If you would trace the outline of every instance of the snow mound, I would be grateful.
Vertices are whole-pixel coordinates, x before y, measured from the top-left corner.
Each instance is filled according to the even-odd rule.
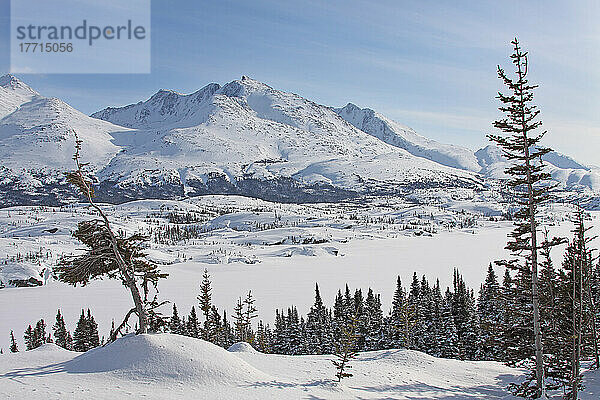
[[[245,342],[239,342],[230,346],[227,351],[229,352],[240,353],[257,353],[258,351],[253,348],[249,343]]]
[[[224,349],[203,340],[170,334],[146,334],[142,335],[131,335],[121,338],[109,345],[91,350],[65,363],[65,370],[72,373],[87,373],[108,372],[127,376],[131,378],[150,378],[154,380],[166,380],[187,381],[204,384],[223,384],[244,381],[260,381],[269,379],[268,375],[258,370]]]

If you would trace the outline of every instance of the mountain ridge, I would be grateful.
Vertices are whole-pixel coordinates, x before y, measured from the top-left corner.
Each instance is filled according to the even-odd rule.
[[[296,202],[337,201],[364,195],[404,195],[416,189],[439,188],[465,188],[481,190],[487,186],[486,179],[501,179],[506,160],[490,146],[475,152],[460,146],[438,143],[368,108],[362,109],[350,103],[340,108],[321,105],[293,93],[282,92],[262,82],[246,77],[225,84],[211,83],[189,94],[162,89],[144,101],[121,107],[109,107],[87,116],[58,99],[46,98],[12,75],[0,76],[0,108],[7,115],[0,115],[0,142],[4,149],[0,166],[0,192],[9,198],[0,205],[55,203],[74,200],[74,195],[59,172],[72,168],[72,131],[77,130],[84,142],[83,161],[91,161],[101,200],[116,202],[145,198],[173,198],[206,194],[240,194],[267,200]],[[566,189],[600,191],[600,174],[568,157],[556,153],[549,158],[553,176]],[[49,188],[52,195],[44,194],[43,187]],[[25,153],[39,154],[32,158]]]

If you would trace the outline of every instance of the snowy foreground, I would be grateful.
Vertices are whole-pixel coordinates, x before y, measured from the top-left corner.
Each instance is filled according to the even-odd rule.
[[[478,399],[511,398],[504,389],[508,383],[518,381],[522,372],[495,362],[470,362],[435,358],[419,352],[406,350],[388,350],[361,353],[351,369],[355,376],[346,379],[340,384],[333,381],[334,371],[330,356],[289,356],[261,354],[242,342],[227,350],[201,340],[170,334],[127,336],[108,346],[95,349],[83,354],[64,350],[52,344],[47,344],[36,350],[0,356],[0,399],[87,399],[144,398],[149,399],[180,398],[213,399]]]

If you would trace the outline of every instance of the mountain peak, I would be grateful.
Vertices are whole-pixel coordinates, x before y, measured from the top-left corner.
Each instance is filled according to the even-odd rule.
[[[10,89],[15,90],[19,89],[23,90],[28,91],[34,94],[39,94],[29,86],[15,76],[11,74],[6,74],[0,77],[0,86],[6,89]]]

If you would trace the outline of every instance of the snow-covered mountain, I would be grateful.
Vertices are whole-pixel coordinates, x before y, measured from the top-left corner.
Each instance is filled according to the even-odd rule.
[[[334,109],[341,117],[359,129],[393,146],[404,149],[415,156],[425,158],[440,164],[469,171],[478,172],[480,168],[478,161],[472,151],[466,148],[449,144],[443,144],[419,135],[412,129],[402,125],[368,108],[361,109],[352,103],[348,103],[345,107]]]
[[[93,159],[96,175],[100,182],[99,195],[113,201],[152,197],[162,198],[211,193],[233,193],[284,201],[330,201],[366,193],[405,193],[413,187],[482,187],[481,179],[477,174],[445,166],[386,143],[348,123],[329,107],[319,105],[294,94],[278,91],[263,83],[244,77],[225,85],[211,84],[188,96],[163,89],[146,101],[120,108],[107,108],[88,118],[58,100],[44,98],[39,95],[2,119],[0,123],[5,138],[31,133],[23,143],[5,140],[6,158],[3,164],[7,176],[12,177],[12,171],[23,166],[23,158],[10,156],[10,152],[26,150],[41,139],[52,144],[62,154],[64,148],[55,143],[66,143],[70,129],[76,129],[91,148],[97,149],[97,153],[83,151],[84,160]],[[50,166],[56,171],[67,169],[72,165],[67,145],[64,156],[51,162],[42,158],[27,167],[46,171]],[[50,140],[42,126],[52,125]],[[50,148],[43,148],[44,154],[54,154]],[[94,132],[93,138],[84,132]]]
[[[553,180],[558,184],[560,189],[581,192],[600,193],[600,170],[596,168],[583,165],[569,157],[556,152],[551,152],[543,157],[547,170],[551,175]],[[479,150],[475,153],[482,168],[480,173],[489,178],[500,179],[504,179],[507,177],[504,172],[511,163],[502,155],[502,150],[495,146],[490,145]]]
[[[349,102],[344,108],[333,109],[346,120],[358,128],[389,144],[406,150],[416,156],[431,160],[443,165],[479,173],[487,178],[500,179],[506,178],[504,171],[509,163],[498,147],[490,145],[473,153],[470,149],[450,144],[443,144],[419,135],[409,127],[403,126],[368,108],[362,109]],[[600,192],[600,170],[586,166],[565,155],[556,152],[552,152],[544,156],[548,170],[561,188],[571,190]]]
[[[397,192],[412,186],[476,186],[480,184],[475,174],[447,167],[385,143],[350,124],[331,109],[314,103],[297,95],[278,91],[263,83],[245,77],[222,86],[211,84],[190,95],[161,90],[147,101],[120,108],[108,108],[92,115],[94,117],[135,129],[135,133],[117,136],[115,142],[125,149],[100,173],[104,179],[128,185],[143,180],[151,169],[154,177],[161,176],[182,184],[186,193],[203,193],[215,186],[233,193],[250,190],[254,196],[264,190],[277,192],[275,198],[293,200],[294,195],[306,199],[306,194],[285,193],[288,186],[324,189],[335,198],[346,195],[347,191],[359,193],[376,191]]]
[[[121,149],[112,142],[112,133],[124,131],[128,129],[87,116],[57,98],[46,98],[13,76],[7,75],[0,77],[0,185],[0,205],[42,203],[57,203],[69,196],[70,190],[64,182],[62,172],[73,169],[74,130],[84,142],[82,152],[93,170],[98,170],[106,165]]]
[[[417,188],[483,188],[486,178],[500,178],[506,163],[497,149],[489,146],[475,153],[466,148],[430,140],[370,109],[361,109],[352,104],[338,109],[320,105],[295,94],[283,92],[247,77],[222,85],[213,83],[189,95],[161,89],[149,99],[127,106],[102,110],[88,117],[58,99],[44,97],[13,76],[0,77],[0,180],[1,206],[19,204],[60,203],[73,195],[62,176],[63,171],[72,169],[73,135],[74,130],[84,142],[83,159],[91,164],[99,183],[97,193],[102,200],[117,202],[143,198],[175,198],[188,195],[213,194],[241,194],[270,200],[299,202],[333,201],[365,194],[405,194]],[[598,173],[565,156],[553,154],[547,158],[553,166],[553,176],[567,188],[600,191]]]

